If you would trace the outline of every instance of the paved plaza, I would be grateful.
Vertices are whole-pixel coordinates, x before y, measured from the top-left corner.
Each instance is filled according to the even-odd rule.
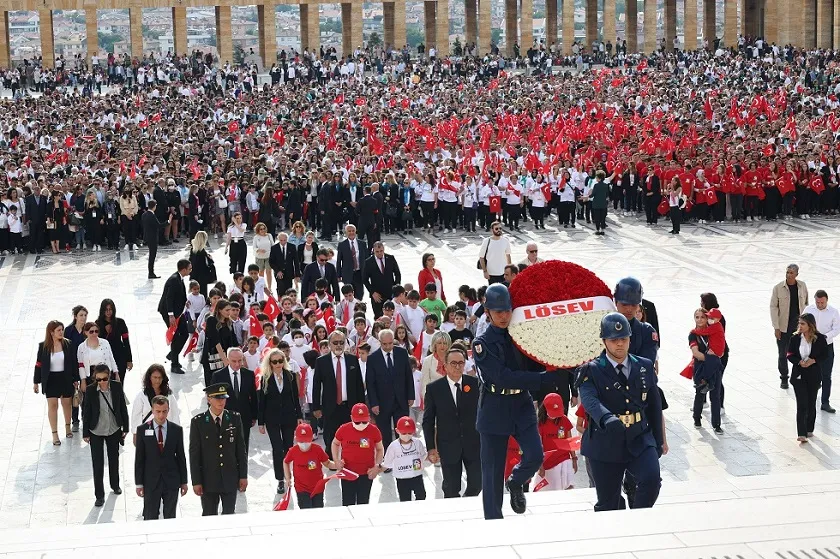
[[[661,328],[660,381],[671,407],[666,413],[670,453],[662,458],[662,482],[717,480],[733,476],[833,470],[840,467],[840,418],[819,411],[814,439],[802,447],[796,442],[794,390],[781,391],[776,366],[776,350],[768,313],[771,286],[783,280],[786,264],[796,262],[812,296],[819,287],[828,291],[830,304],[840,305],[840,254],[836,220],[685,226],[680,237],[669,235],[667,223],[651,230],[636,218],[612,218],[606,237],[594,237],[591,229],[528,231],[512,235],[515,262],[525,257],[525,242],[537,241],[541,257],[565,259],[590,268],[610,286],[627,274],[641,279],[646,297],[657,304]],[[164,280],[146,280],[146,250],[133,254],[112,252],[8,257],[0,259],[0,329],[5,365],[0,371],[0,525],[5,528],[37,528],[90,523],[121,523],[141,520],[142,500],[135,495],[133,480],[133,447],[129,438],[121,453],[122,496],[107,495],[105,507],[95,509],[89,449],[78,434],[58,447],[52,447],[45,398],[32,392],[32,373],[37,347],[49,319],[71,322],[71,306],[83,303],[94,316],[103,297],[111,297],[130,328],[135,368],[127,376],[126,393],[131,400],[140,388],[142,373],[152,362],[165,362],[164,327],[156,310]],[[701,291],[715,292],[727,321],[731,356],[724,380],[726,397],[723,436],[713,435],[705,412],[703,429],[694,429],[689,408],[693,399],[693,386],[677,374],[690,361],[687,339]],[[416,284],[422,252],[434,252],[450,298],[461,284],[481,285],[484,281],[475,266],[479,243],[458,233],[436,237],[417,235],[385,237],[387,251],[397,256],[405,281]],[[248,491],[239,497],[237,512],[270,510],[276,499],[268,437],[252,430]],[[190,417],[204,408],[200,367],[192,364],[186,375],[172,379],[182,417],[169,419],[188,425]],[[374,481],[371,503],[397,501],[394,479],[387,474]],[[182,248],[167,247],[159,253],[156,271],[164,277],[175,271],[175,261],[187,252]],[[200,500],[191,492],[180,501],[179,517],[199,517]],[[429,495],[440,499],[441,470],[430,466],[425,473]],[[222,280],[229,280],[224,252],[211,238]],[[327,507],[340,505],[339,488],[331,483],[326,492]],[[583,470],[575,477],[578,488],[587,486]]]

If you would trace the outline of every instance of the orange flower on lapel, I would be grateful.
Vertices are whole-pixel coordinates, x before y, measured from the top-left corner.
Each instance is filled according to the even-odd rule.
[[[465,393],[466,393],[470,392],[471,388],[469,385],[465,385],[463,389]]]

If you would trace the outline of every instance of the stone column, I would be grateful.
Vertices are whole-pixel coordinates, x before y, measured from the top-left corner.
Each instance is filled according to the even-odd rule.
[[[649,55],[654,52],[657,48],[657,0],[644,0],[644,53]]]
[[[676,35],[677,37],[677,0],[665,0],[664,10],[665,18],[665,37],[667,37],[666,46],[669,50],[673,48],[673,40]],[[681,48],[683,45],[681,42],[680,44]]]
[[[341,3],[342,15],[342,56],[351,55],[354,49],[353,45],[352,30],[352,23],[351,4],[347,3]]]
[[[817,0],[817,14],[816,37],[817,48],[826,49],[831,49],[833,44],[832,38],[833,30],[833,0]]]
[[[468,44],[476,43],[477,39],[477,0],[465,0],[465,43]]]
[[[615,43],[616,39],[616,0],[604,0],[603,15],[603,40],[605,43],[608,41]]]
[[[143,9],[141,5],[136,4],[129,8],[130,30],[131,52],[131,58],[142,59],[144,46],[143,44],[142,27],[142,13]]]
[[[424,8],[425,21],[424,32],[424,40],[426,48],[426,52],[428,52],[429,48],[435,44],[437,24],[436,23],[436,2],[432,1],[424,1]]]
[[[362,2],[351,3],[351,35],[353,44],[352,45],[353,51],[358,47],[363,47],[364,40],[363,37],[363,6]]]
[[[273,1],[269,1],[265,4],[257,5],[258,28],[259,38],[259,53],[264,67],[270,69],[271,65],[276,62],[277,56],[276,15],[275,5]]]
[[[449,56],[451,48],[449,38],[449,0],[437,0],[436,37],[436,50],[438,56]]]
[[[188,54],[186,7],[172,7],[172,14],[174,46],[175,54],[179,56],[184,54]]]
[[[86,57],[88,65],[90,65],[93,56],[99,54],[97,24],[97,9],[94,7],[86,7],[85,10],[86,42]]]
[[[552,45],[556,45],[558,40],[558,0],[546,0],[546,23],[545,27],[546,35],[546,48],[549,49]]]
[[[562,14],[563,24],[563,53],[567,56],[572,54],[572,46],[575,40],[574,11],[574,0],[563,0]]]
[[[52,11],[48,9],[43,10],[38,10],[39,18],[40,40],[41,47],[42,63],[45,68],[54,68],[55,55],[54,48],[54,36]]]
[[[518,42],[518,0],[505,0],[505,42],[506,46],[505,51],[508,57],[513,56],[514,52],[514,44]]]
[[[383,2],[383,41],[386,48],[394,48],[394,2]]]
[[[533,0],[521,0],[520,32],[521,36],[520,49],[524,56],[527,56],[527,51],[534,45],[533,28]]]
[[[585,0],[585,45],[586,50],[591,53],[593,40],[594,41],[598,39],[598,23],[597,19],[598,9],[598,0]]]
[[[704,0],[704,36],[707,40],[709,49],[714,49],[714,42],[717,36],[717,24],[716,0]]]
[[[833,50],[840,50],[840,0],[835,0],[833,7]]]
[[[11,63],[9,33],[9,12],[4,10],[5,11],[0,12],[0,66],[7,68],[11,67]]]
[[[491,33],[491,0],[478,0],[478,50],[479,54],[485,54],[491,51],[492,34]]]
[[[233,63],[233,52],[231,22],[231,8],[228,4],[227,6],[215,6],[215,12],[218,58],[221,66],[228,62]]]
[[[394,22],[393,30],[394,49],[400,49],[407,44],[406,25],[406,7],[405,0],[399,0],[394,3]]]
[[[724,28],[723,45],[727,48],[737,48],[738,25],[737,18],[737,14],[738,0],[725,0],[724,9]],[[767,0],[768,6],[776,0]],[[768,41],[772,40],[768,36]]]
[[[319,8],[317,4],[300,4],[301,32],[301,44],[303,49],[318,51],[320,46]]]
[[[638,7],[637,0],[625,0],[626,11],[625,18],[625,39],[627,42],[628,53],[634,53],[638,51]]]
[[[697,49],[698,8],[697,0],[684,0],[684,35],[683,48],[687,51],[692,51]]]
[[[794,36],[795,40],[793,44],[811,49],[816,48],[817,38],[817,30],[814,19],[813,0],[792,0],[791,7],[790,20],[798,31]],[[820,0],[816,0],[819,6]],[[796,37],[800,37],[800,40],[796,40]]]

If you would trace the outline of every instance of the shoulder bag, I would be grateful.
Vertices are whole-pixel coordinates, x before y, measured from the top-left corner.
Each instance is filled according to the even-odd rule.
[[[483,257],[486,262],[487,255],[489,251],[489,243],[491,242],[489,238],[488,238],[487,242],[487,246]],[[482,270],[480,258],[477,262],[477,266],[476,264],[477,269]]]

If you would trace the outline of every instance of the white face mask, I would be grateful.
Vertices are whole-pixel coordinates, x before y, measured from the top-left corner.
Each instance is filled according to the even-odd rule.
[[[409,434],[400,434],[399,437],[400,441],[406,443],[411,441],[413,437],[413,435]]]
[[[364,422],[362,423],[353,423],[353,427],[358,431],[363,431],[369,424],[368,422]]]
[[[298,445],[301,451],[306,452],[311,448],[311,443],[298,443]]]
[[[295,339],[294,340],[294,345],[298,347],[302,346],[304,343],[304,338],[297,338]]]

